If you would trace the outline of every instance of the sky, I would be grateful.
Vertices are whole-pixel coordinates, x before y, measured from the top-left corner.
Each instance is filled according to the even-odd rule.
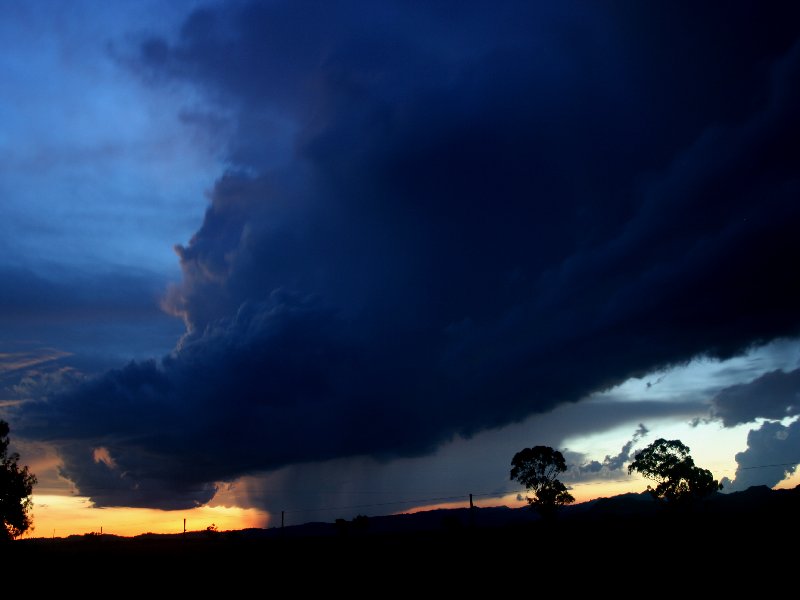
[[[42,1],[4,6],[0,21],[0,417],[10,422],[13,446],[36,474],[33,536],[99,531],[126,535],[216,525],[222,529],[273,525],[282,510],[289,524],[463,503],[471,492],[481,505],[525,503],[509,474],[512,455],[527,446],[550,445],[563,451],[570,469],[562,476],[578,500],[644,489],[647,483],[626,473],[634,452],[660,437],[682,440],[729,492],[755,485],[796,486],[800,451],[800,235],[800,153],[800,8],[730,1],[722,8],[687,2],[362,2]]]

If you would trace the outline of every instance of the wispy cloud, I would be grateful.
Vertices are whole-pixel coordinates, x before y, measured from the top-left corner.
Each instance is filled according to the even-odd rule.
[[[566,451],[566,457],[570,467],[565,476],[565,480],[572,481],[579,481],[589,479],[595,479],[627,476],[624,466],[632,459],[634,452],[634,445],[650,433],[646,426],[640,423],[630,440],[625,443],[617,455],[608,455],[601,461],[595,459],[589,460],[584,454]]]
[[[34,350],[21,352],[4,352],[0,353],[0,376],[13,372],[31,368],[67,357],[71,355],[71,353],[51,348],[42,348]]]

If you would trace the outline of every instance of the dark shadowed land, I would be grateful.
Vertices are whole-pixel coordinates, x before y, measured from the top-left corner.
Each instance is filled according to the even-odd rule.
[[[558,575],[576,578],[572,584],[584,586],[586,576],[607,576],[632,581],[701,578],[695,585],[711,589],[724,575],[740,573],[755,578],[759,573],[780,572],[791,565],[796,555],[800,486],[791,490],[772,490],[764,486],[726,495],[717,494],[689,508],[673,509],[655,502],[648,494],[629,494],[592,501],[563,509],[556,521],[541,520],[533,510],[506,507],[444,510],[287,527],[223,532],[192,532],[184,536],[147,534],[131,538],[93,535],[19,540],[9,548],[15,564],[40,569],[49,565],[87,567],[108,573],[128,574],[146,564],[146,576],[183,572],[184,567],[196,575],[207,572],[215,577],[224,570],[259,565],[274,576],[287,571],[357,580],[375,574],[403,579],[420,576],[459,580],[463,586],[467,578],[483,578],[502,573],[511,578]]]

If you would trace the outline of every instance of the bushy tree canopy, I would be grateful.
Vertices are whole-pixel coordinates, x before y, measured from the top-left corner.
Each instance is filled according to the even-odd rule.
[[[512,468],[510,474],[510,479],[518,481],[534,494],[526,498],[529,504],[537,509],[545,516],[552,516],[558,507],[574,502],[573,496],[568,492],[566,486],[556,477],[567,469],[563,455],[559,451],[547,446],[535,446],[516,453],[512,460]]]
[[[30,514],[32,489],[37,477],[30,473],[27,466],[19,467],[18,463],[20,456],[16,453],[8,454],[9,438],[8,439],[9,427],[5,421],[0,420],[0,524],[0,541],[16,538],[30,528],[32,523]]]
[[[648,489],[655,498],[669,502],[688,501],[703,497],[721,489],[721,485],[713,477],[710,471],[696,466],[690,455],[690,449],[678,440],[667,440],[660,438],[635,455],[635,459],[628,468],[629,474],[635,471],[656,482],[656,488],[648,485]]]

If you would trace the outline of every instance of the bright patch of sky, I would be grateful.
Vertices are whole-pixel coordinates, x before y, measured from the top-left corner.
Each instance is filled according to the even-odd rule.
[[[796,340],[780,340],[752,349],[744,354],[724,361],[702,358],[639,378],[633,378],[610,390],[597,394],[586,400],[586,404],[610,402],[639,402],[645,400],[663,402],[673,402],[677,400],[689,400],[707,403],[722,389],[729,386],[749,382],[765,373],[778,369],[789,371],[800,366],[800,342]],[[692,457],[699,466],[710,469],[716,478],[733,477],[736,470],[735,454],[747,448],[747,434],[760,426],[762,420],[726,428],[718,421],[705,421],[706,415],[699,415],[694,419],[687,419],[686,415],[652,418],[643,422],[650,432],[636,444],[635,449],[643,447],[659,438],[678,439],[691,448]],[[569,436],[564,441],[564,447],[598,461],[607,455],[614,456],[633,434],[636,424],[632,422],[586,435]]]
[[[778,369],[788,371],[800,367],[800,343],[796,340],[778,340],[769,344],[754,348],[744,354],[722,361],[709,358],[697,358],[684,365],[679,365],[650,374],[640,378],[631,378],[622,384],[604,392],[593,395],[588,401],[674,401],[680,399],[707,399],[721,389],[735,384],[748,382],[766,372]]]

